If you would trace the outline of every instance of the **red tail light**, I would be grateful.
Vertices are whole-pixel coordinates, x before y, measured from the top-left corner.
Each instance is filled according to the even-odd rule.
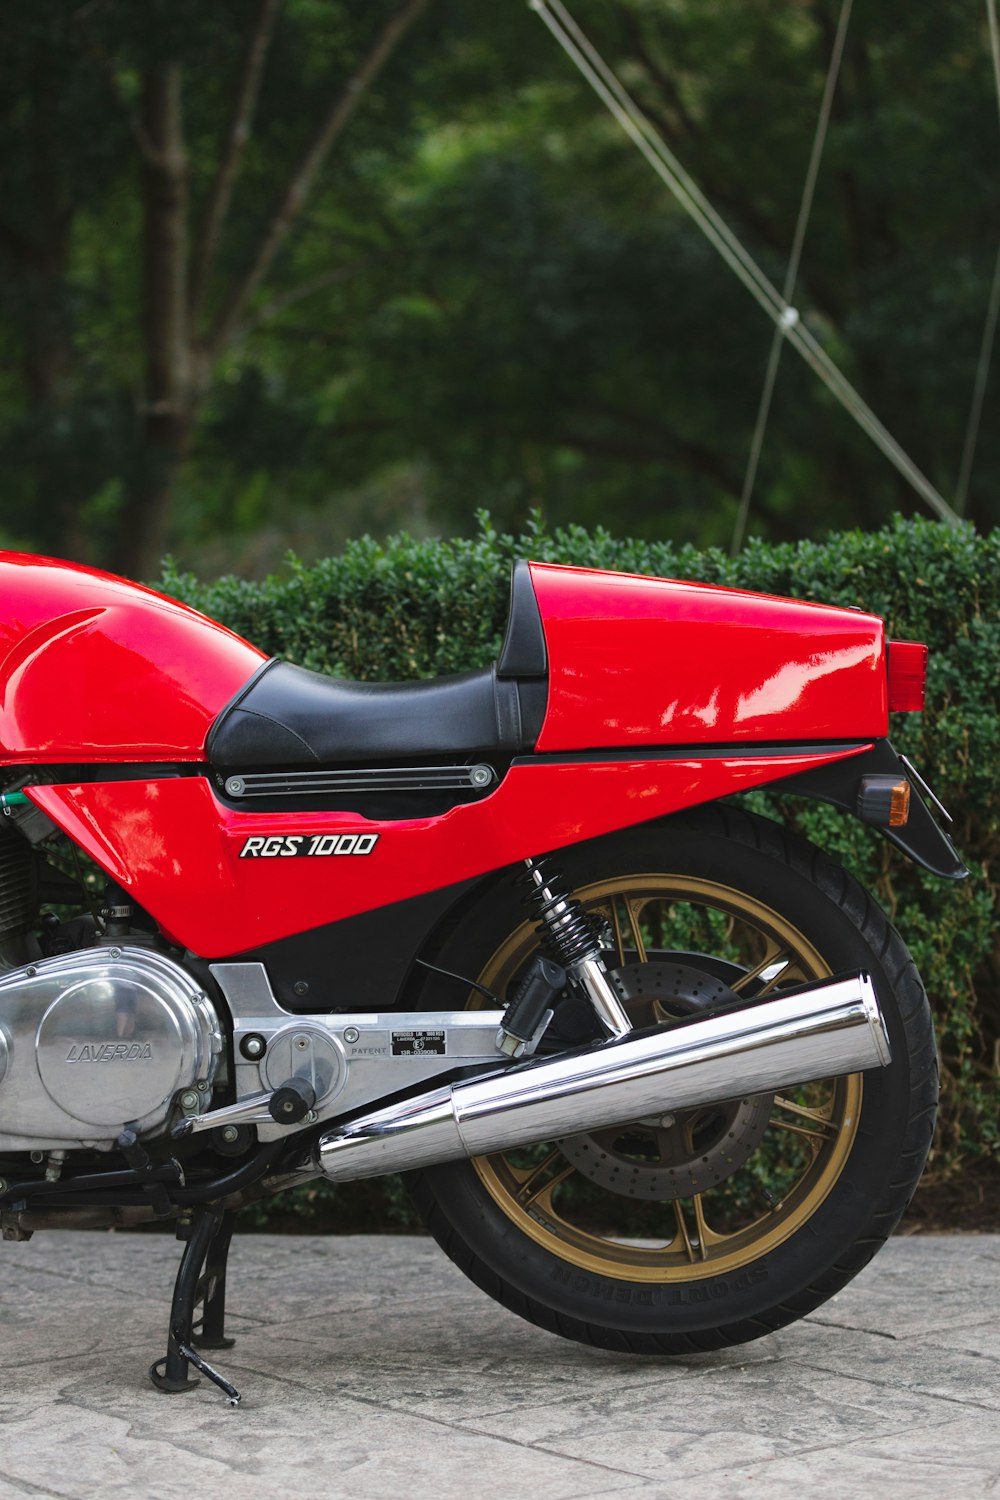
[[[921,711],[924,707],[928,648],[925,644],[899,641],[889,641],[887,649],[888,669],[888,708],[893,711]]]

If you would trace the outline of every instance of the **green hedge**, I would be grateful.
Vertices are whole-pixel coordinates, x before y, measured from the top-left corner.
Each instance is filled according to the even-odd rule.
[[[510,564],[518,557],[704,581],[780,595],[862,607],[885,617],[891,635],[929,643],[928,711],[896,718],[891,731],[897,747],[911,756],[955,817],[954,837],[974,876],[957,886],[925,875],[872,831],[827,808],[801,802],[770,803],[766,794],[753,794],[753,803],[803,831],[853,870],[878,896],[908,941],[931,995],[939,1028],[944,1078],[941,1122],[930,1170],[932,1180],[1000,1160],[997,985],[1000,963],[995,916],[1000,823],[994,796],[1000,732],[996,695],[1000,669],[1000,531],[983,538],[967,525],[955,530],[925,520],[896,520],[880,533],[841,533],[824,542],[772,545],[753,542],[734,560],[717,551],[624,539],[572,527],[551,532],[535,521],[522,536],[497,534],[483,515],[475,540],[417,541],[399,535],[381,545],[367,538],[348,544],[342,555],[307,566],[290,558],[287,573],[260,585],[230,577],[207,583],[167,567],[158,587],[221,620],[268,652],[337,675],[378,681],[427,676],[487,664],[497,653],[506,617]]]

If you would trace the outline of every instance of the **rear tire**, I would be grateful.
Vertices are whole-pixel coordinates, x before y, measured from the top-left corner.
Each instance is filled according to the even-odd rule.
[[[647,1025],[657,978],[702,966],[750,996],[838,972],[866,969],[872,977],[893,1050],[890,1066],[741,1103],[635,1125],[560,1144],[452,1163],[410,1175],[409,1187],[430,1231],[456,1264],[489,1295],[536,1324],[583,1343],[642,1353],[680,1353],[744,1342],[787,1324],[829,1298],[863,1267],[892,1231],[916,1188],[931,1141],[937,1102],[937,1059],[927,997],[907,949],[878,906],[847,873],[812,846],[763,818],[718,806],[565,850],[553,861],[608,935],[607,965],[624,977]],[[514,887],[493,895],[470,913],[439,956],[440,965],[502,992],[538,945],[531,922]]]

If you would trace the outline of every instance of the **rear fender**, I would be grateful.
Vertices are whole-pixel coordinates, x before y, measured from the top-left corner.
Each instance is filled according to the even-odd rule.
[[[880,827],[885,836],[914,861],[934,875],[953,880],[964,879],[969,873],[950,839],[935,821],[911,775],[888,739],[878,739],[869,751],[773,782],[766,788],[771,793],[799,796],[829,803],[860,817],[859,798],[863,778],[874,775],[899,777],[909,780],[911,788],[909,818],[904,826],[896,828]]]

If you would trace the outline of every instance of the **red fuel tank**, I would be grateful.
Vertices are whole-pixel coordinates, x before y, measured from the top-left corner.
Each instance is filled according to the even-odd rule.
[[[193,610],[148,588],[72,563],[0,551],[0,764],[189,761],[203,760],[206,732],[220,710],[266,658],[261,652],[230,631]]]

